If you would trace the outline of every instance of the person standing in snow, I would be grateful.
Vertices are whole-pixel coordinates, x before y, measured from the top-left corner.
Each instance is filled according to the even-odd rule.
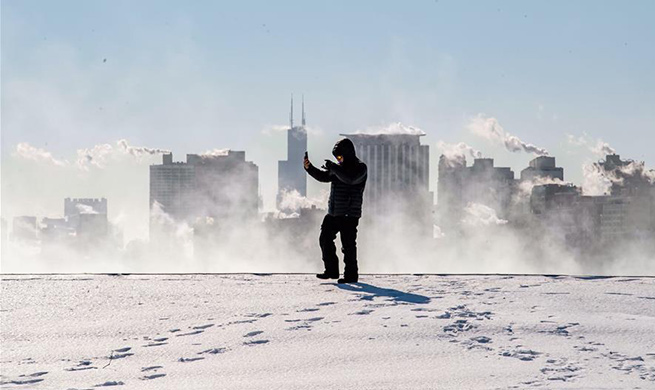
[[[305,152],[304,167],[308,174],[318,181],[331,183],[328,207],[328,211],[322,223],[319,241],[325,268],[323,273],[315,275],[320,279],[338,279],[338,283],[356,283],[358,279],[357,250],[356,246],[357,228],[362,212],[363,197],[367,176],[367,165],[357,158],[355,148],[351,140],[345,138],[336,143],[332,152],[338,163],[327,160],[321,170],[313,166]],[[339,262],[334,241],[338,232],[340,234],[345,266],[344,277],[339,280]]]

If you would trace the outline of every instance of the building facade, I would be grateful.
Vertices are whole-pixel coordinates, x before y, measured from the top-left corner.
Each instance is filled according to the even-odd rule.
[[[64,198],[64,216],[67,222],[69,228],[78,230],[83,222],[81,221],[85,219],[84,226],[90,226],[88,221],[93,220],[99,221],[104,220],[105,226],[107,222],[108,209],[107,198]],[[92,215],[98,215],[95,217],[89,217]],[[96,222],[98,225],[100,222]]]
[[[481,204],[493,209],[500,218],[507,219],[510,212],[512,197],[516,190],[516,184],[513,171],[507,167],[495,167],[493,158],[476,158],[471,166],[467,167],[465,160],[457,161],[448,160],[445,156],[441,156],[439,164],[438,193],[438,216],[440,223],[445,227],[458,225],[462,220],[464,209],[469,203]]]
[[[228,151],[223,155],[204,155],[188,154],[186,162],[173,162],[171,153],[163,156],[163,164],[150,166],[150,180],[151,234],[156,225],[173,225],[177,223],[186,223],[191,226],[200,219],[207,220],[208,218],[219,223],[238,223],[243,220],[257,217],[259,203],[258,182],[258,166],[246,160],[244,151]]]
[[[549,178],[554,180],[557,179],[563,182],[564,178],[564,171],[562,167],[556,167],[556,162],[555,157],[543,156],[539,156],[529,162],[529,166],[521,171],[520,178],[522,181],[527,180],[532,180],[538,178]]]
[[[429,146],[420,144],[420,135],[398,134],[341,134],[352,141],[356,149],[357,157],[367,164],[368,176],[364,195],[363,216],[370,218],[382,218],[395,212],[402,218],[415,221],[425,230],[432,234],[432,214],[433,194],[429,190]]]

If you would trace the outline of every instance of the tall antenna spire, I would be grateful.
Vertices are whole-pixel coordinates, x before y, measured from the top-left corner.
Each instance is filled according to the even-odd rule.
[[[305,115],[304,102],[304,93],[302,96],[302,126],[305,127],[306,123]]]
[[[290,126],[292,130],[294,126],[293,121],[293,94],[291,94],[291,102],[290,119]]]

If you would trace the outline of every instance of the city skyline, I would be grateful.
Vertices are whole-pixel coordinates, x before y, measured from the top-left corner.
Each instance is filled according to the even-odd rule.
[[[424,144],[431,146],[429,189],[436,191],[439,144],[464,142],[518,173],[534,155],[505,152],[503,145],[475,134],[469,127],[482,112],[485,118],[495,118],[509,133],[549,151],[567,171],[567,180],[582,185],[582,164],[601,159],[578,141],[586,132],[589,147],[602,138],[623,157],[654,163],[655,85],[655,52],[646,49],[655,38],[649,18],[655,7],[652,2],[605,2],[601,8],[592,2],[529,4],[514,2],[484,2],[461,4],[446,1],[418,3],[409,7],[391,2],[297,6],[290,2],[249,7],[237,4],[219,6],[207,1],[188,6],[173,2],[97,2],[81,5],[75,2],[2,2],[2,213],[56,213],[59,199],[68,196],[112,198],[111,219],[123,219],[130,237],[147,237],[147,228],[133,228],[148,219],[147,212],[138,211],[147,203],[147,166],[158,159],[143,157],[140,166],[110,154],[102,168],[82,159],[86,170],[76,168],[77,152],[127,139],[133,145],[174,150],[178,156],[220,148],[248,151],[248,159],[260,166],[260,183],[266,209],[274,208],[277,188],[276,161],[284,159],[289,94],[304,95],[307,103],[310,159],[318,161],[328,157],[338,134],[382,128],[398,122],[425,130]],[[16,157],[18,145],[23,143],[50,153],[53,159],[70,161],[72,167],[50,166]],[[319,197],[322,186],[308,182],[308,196]],[[134,216],[134,221],[124,221],[124,215]],[[413,20],[411,26],[398,20]],[[278,61],[285,54],[290,61]]]
[[[370,128],[365,132],[350,134],[341,134],[340,137],[350,137],[356,140],[357,145],[361,142],[367,143],[375,139],[382,137],[402,137],[398,140],[408,137],[418,139],[426,135],[422,130],[404,126],[400,124],[389,126],[385,128]],[[493,168],[495,157],[484,154],[478,151],[472,152],[466,144],[463,150],[460,145],[451,145],[447,147],[443,146],[437,146],[437,155],[440,162],[443,158],[453,158],[464,164],[468,163],[472,163],[471,168],[474,169],[477,164],[490,163]],[[149,165],[151,171],[158,166],[162,168],[170,164],[174,164],[168,166],[180,168],[192,167],[188,164],[183,162],[178,162],[173,160],[173,151],[166,150],[152,149],[136,146],[125,146],[128,148],[124,152],[128,154],[147,149],[151,152],[143,152],[147,156],[157,156],[150,159],[146,156],[146,160],[152,161]],[[548,164],[554,164],[554,159],[558,156],[546,155],[540,156],[536,153],[532,154],[527,154],[532,157],[522,169],[516,170],[522,174],[514,180],[514,171],[507,171],[512,173],[511,182],[530,181],[539,177],[539,174],[535,175],[535,168],[538,161],[548,161]],[[200,160],[207,158],[213,158],[230,155],[235,153],[239,155],[244,159],[247,151],[236,151],[229,149],[213,149],[203,153],[187,154],[187,159]],[[584,192],[585,188],[584,184],[573,182],[563,175],[565,171],[564,167],[553,167],[553,173],[548,170],[552,168],[545,168],[547,175],[566,185],[574,185],[580,192]],[[304,129],[305,118],[304,111],[304,101],[303,103],[302,127],[289,127],[287,131],[287,142],[295,142],[294,134],[288,130]],[[41,218],[56,217],[58,216],[57,212],[42,213],[44,214],[30,212],[14,215],[7,218],[25,215],[36,215]],[[435,156],[429,158],[430,162],[426,166],[431,178],[440,164],[431,168],[431,162]],[[140,212],[152,213],[152,175],[149,186],[151,187],[150,194],[151,201],[149,202],[151,206]],[[431,189],[434,187],[434,191],[438,197],[437,185],[438,180],[433,183],[427,179],[425,184]],[[261,202],[259,206],[259,211],[265,213],[272,210],[264,206]],[[494,207],[496,213],[503,215],[502,207]],[[426,151],[426,159],[429,155],[429,145],[423,145]],[[649,169],[646,162],[645,168],[652,176],[655,170]],[[607,152],[609,156],[613,154],[610,149],[602,149],[603,153]],[[164,165],[158,165],[156,160],[161,160],[163,155]],[[433,199],[432,205],[437,206],[439,205],[438,199]],[[626,160],[641,163],[645,162],[628,158]],[[257,181],[261,183],[261,174],[257,173]],[[318,198],[309,199],[311,203],[317,203]],[[591,142],[588,146],[592,148],[599,147]],[[281,190],[279,185],[274,191],[279,194]],[[505,204],[509,201],[510,192],[506,196]],[[261,197],[262,190],[260,185],[258,191]],[[610,187],[606,188],[608,196],[610,192]],[[507,168],[497,168],[498,169],[511,170],[508,166]],[[370,189],[367,194],[370,196],[370,192],[376,189]],[[593,193],[594,196],[600,196],[600,193]],[[101,194],[97,196],[105,198],[105,195]],[[452,153],[455,151],[455,155],[448,155],[448,153]],[[128,240],[134,238],[128,235]],[[128,145],[126,141],[121,141],[126,145]],[[319,207],[328,206],[319,204]],[[366,150],[362,150],[366,156]],[[607,144],[605,148],[610,148]],[[415,135],[411,132],[417,132]],[[368,139],[372,140],[370,141],[364,141]],[[68,194],[67,197],[72,195]],[[357,141],[359,139],[363,141]]]

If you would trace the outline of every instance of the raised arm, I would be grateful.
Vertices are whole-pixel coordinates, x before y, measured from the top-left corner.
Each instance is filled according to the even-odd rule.
[[[320,169],[317,168],[310,163],[305,169],[309,175],[319,182],[329,182],[331,181],[330,177],[330,173],[327,171]]]

